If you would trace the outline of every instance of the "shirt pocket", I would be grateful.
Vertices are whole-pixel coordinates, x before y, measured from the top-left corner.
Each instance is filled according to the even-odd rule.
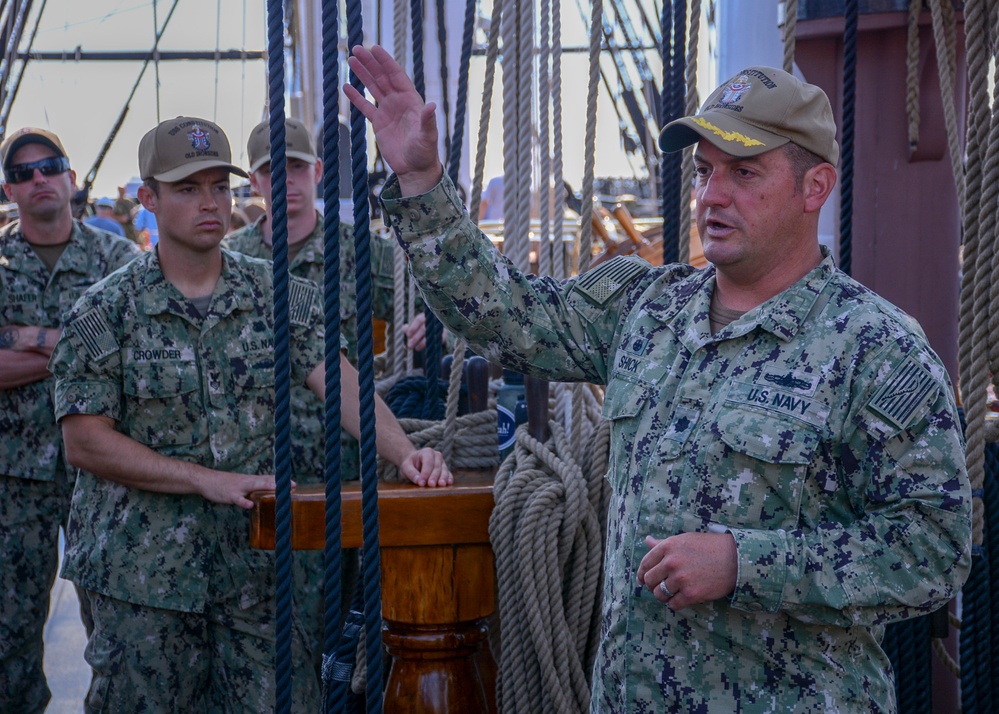
[[[258,355],[242,355],[231,359],[231,368],[233,387],[232,401],[239,414],[239,438],[243,441],[264,437],[270,438],[273,433],[275,401],[275,386],[274,361],[272,352]]]
[[[697,491],[695,510],[701,518],[724,526],[760,528],[765,530],[790,529],[797,525],[805,481],[821,441],[819,433],[814,428],[800,421],[749,409],[727,409],[713,426],[718,438],[717,446],[708,450],[717,459],[716,463],[708,463],[703,470],[705,482]]]
[[[611,447],[607,478],[615,492],[620,492],[627,480],[632,464],[636,462],[635,446],[641,422],[641,415],[645,407],[649,405],[653,394],[652,390],[624,380],[613,380],[608,384],[602,409],[602,416],[611,422]]]
[[[193,362],[180,360],[141,364],[126,364],[123,374],[123,386],[126,403],[121,424],[132,438],[153,448],[197,443],[200,439],[199,431],[204,413],[199,386],[198,370]]]

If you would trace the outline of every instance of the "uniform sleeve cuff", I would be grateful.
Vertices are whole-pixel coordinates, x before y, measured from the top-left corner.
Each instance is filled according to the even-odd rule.
[[[771,531],[728,529],[736,541],[738,570],[735,589],[730,602],[733,608],[753,612],[776,612],[780,607],[787,577],[786,556],[788,549],[784,531]]]
[[[424,194],[402,197],[397,177],[393,174],[386,183],[380,196],[385,215],[385,222],[405,240],[416,240],[425,234],[438,235],[445,232],[450,225],[462,219],[464,212],[464,204],[446,172],[437,186]]]
[[[65,415],[83,414],[104,416],[118,421],[120,417],[118,405],[120,401],[120,393],[101,382],[79,382],[65,383],[57,380],[55,391],[55,418],[57,423]]]

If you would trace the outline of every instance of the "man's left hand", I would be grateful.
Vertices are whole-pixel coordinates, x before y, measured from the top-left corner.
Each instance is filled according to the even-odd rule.
[[[400,473],[416,485],[429,487],[444,486],[449,486],[453,484],[453,477],[444,460],[443,454],[428,447],[413,451],[408,454],[399,466]]]
[[[638,582],[646,587],[662,602],[675,611],[688,606],[729,596],[734,591],[737,575],[737,550],[733,535],[726,533],[683,533],[660,540],[648,535],[645,540],[650,550],[642,559],[637,573]],[[660,589],[664,580],[671,596]]]

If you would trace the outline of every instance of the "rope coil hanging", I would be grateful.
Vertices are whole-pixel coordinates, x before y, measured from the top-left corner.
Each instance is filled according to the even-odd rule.
[[[999,422],[988,417],[987,388],[999,381],[999,285],[999,261],[994,260],[999,244],[999,229],[995,213],[999,206],[999,188],[995,179],[999,172],[999,104],[994,89],[989,89],[989,65],[997,60],[996,39],[999,35],[999,8],[994,0],[970,0],[965,3],[965,52],[968,64],[968,116],[964,165],[955,165],[955,182],[962,199],[963,252],[959,332],[959,365],[962,400],[966,414],[967,464],[973,499],[973,569],[962,591],[961,662],[960,670],[962,711],[968,714],[992,712],[999,679],[999,638],[994,630],[999,617],[999,607],[994,596],[996,577],[999,572],[999,531],[994,522],[999,510],[999,473],[996,442],[999,437]],[[948,142],[952,162],[960,142],[953,137],[949,115],[953,81],[943,75],[953,67],[953,51],[939,47],[952,39],[953,6],[942,0],[931,0],[930,5],[944,100]],[[992,82],[999,78],[998,65]]]
[[[553,423],[549,441],[543,444],[531,437],[525,424],[518,428],[514,452],[501,466],[494,485],[496,504],[490,522],[490,536],[495,551],[500,613],[503,620],[498,704],[500,712],[554,712],[570,714],[589,710],[589,676],[598,641],[604,522],[607,505],[607,488],[603,478],[609,446],[609,424],[605,422],[591,440],[593,455],[604,454],[604,459],[595,458],[586,474],[573,458],[562,427]]]

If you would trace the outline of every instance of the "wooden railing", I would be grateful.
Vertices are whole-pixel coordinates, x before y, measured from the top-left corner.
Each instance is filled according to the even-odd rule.
[[[435,714],[495,713],[496,666],[488,644],[489,621],[496,611],[494,561],[487,530],[493,506],[493,472],[458,472],[452,487],[428,489],[408,484],[380,484],[378,500],[382,587],[383,641],[393,660],[385,685],[384,711]],[[296,549],[323,549],[325,544],[325,496],[322,485],[299,487],[292,496],[292,547]],[[275,542],[275,497],[272,491],[252,494],[254,504],[250,537],[252,548],[273,549]],[[342,548],[356,548],[362,546],[361,491],[357,481],[342,484]]]

